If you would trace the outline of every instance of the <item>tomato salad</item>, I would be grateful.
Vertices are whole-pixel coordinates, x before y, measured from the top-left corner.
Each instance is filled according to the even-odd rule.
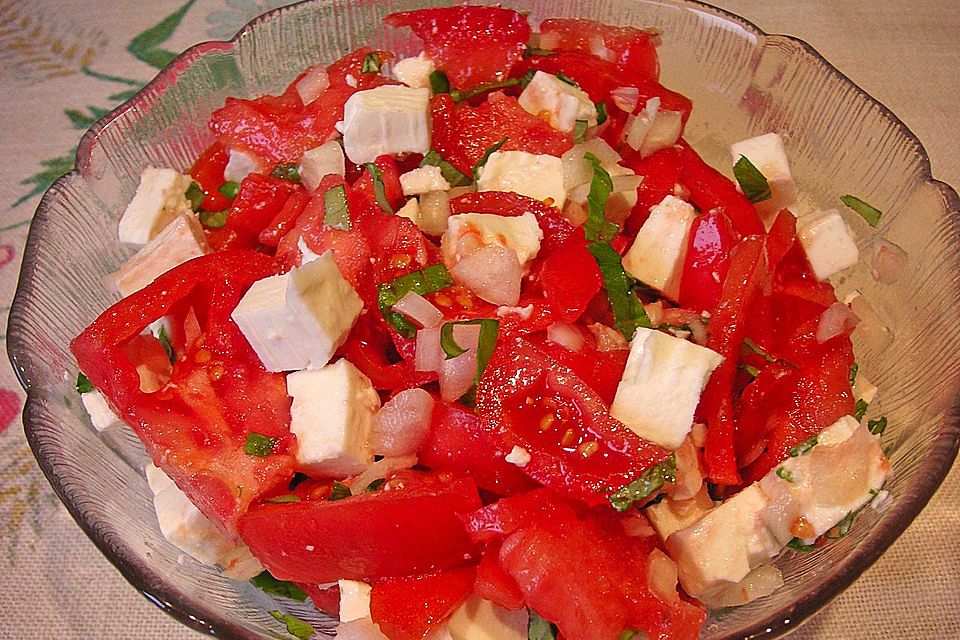
[[[732,180],[703,160],[683,136],[692,101],[660,84],[656,31],[571,19],[545,19],[533,33],[525,15],[504,8],[463,6],[392,14],[386,25],[414,32],[424,51],[405,60],[369,47],[303,72],[282,95],[228,100],[209,120],[214,140],[187,173],[149,167],[119,223],[119,239],[140,249],[107,282],[122,297],[71,343],[81,371],[77,386],[97,428],[131,428],[153,459],[147,470],[162,533],[189,554],[281,598],[273,616],[301,639],[315,630],[282,608],[283,599],[306,600],[338,619],[340,637],[400,640],[697,638],[708,608],[738,605],[768,594],[783,583],[771,561],[786,548],[806,552],[846,533],[858,512],[881,499],[889,465],[878,443],[887,421],[864,417],[877,389],[857,370],[850,333],[876,315],[860,295],[839,301],[828,279],[858,262],[857,244],[839,211],[802,211],[781,136],[774,132],[732,144]],[[881,212],[847,195],[843,201],[875,226]],[[901,249],[886,242],[885,277],[906,258]]]

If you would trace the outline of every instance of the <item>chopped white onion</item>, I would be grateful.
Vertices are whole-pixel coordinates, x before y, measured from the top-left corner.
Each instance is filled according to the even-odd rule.
[[[644,310],[652,326],[656,327],[663,323],[664,309],[662,301],[655,301],[657,302],[648,303],[643,305]]]
[[[442,362],[439,380],[441,396],[444,401],[452,402],[459,398],[469,390],[473,383],[477,369],[476,348],[474,347],[458,356]]]
[[[604,140],[598,137],[574,146],[561,156],[564,172],[564,186],[568,191],[591,181],[593,176],[593,168],[590,162],[585,159],[585,153],[591,153],[596,156],[602,166],[607,167],[614,165],[621,161],[621,156]]]
[[[218,560],[218,565],[223,569],[222,576],[232,579],[244,581],[249,580],[263,572],[264,569],[260,562],[253,556],[248,547],[244,544],[238,544],[229,552]]]
[[[362,493],[373,481],[384,478],[393,472],[410,468],[417,464],[417,457],[414,455],[403,455],[405,456],[385,457],[374,463],[348,483],[352,493],[357,494]]]
[[[432,236],[441,236],[446,231],[450,214],[450,194],[446,191],[433,191],[421,195],[419,199],[419,208],[418,227],[426,234]]]
[[[592,332],[595,338],[598,351],[605,352],[629,349],[629,344],[623,334],[611,327],[598,323],[588,324],[588,329]]]
[[[693,424],[690,434],[691,440],[695,446],[701,448],[705,445],[707,428],[706,430],[706,424],[697,422]]]
[[[646,538],[655,536],[656,532],[645,514],[637,510],[633,510],[622,515],[621,526],[625,534],[631,537]]]
[[[652,125],[648,131],[639,150],[642,157],[646,157],[658,151],[672,146],[676,144],[681,135],[683,126],[681,112],[671,111],[659,111],[653,121]]]
[[[902,248],[891,242],[880,240],[874,248],[871,263],[871,273],[874,279],[883,283],[892,283],[897,280],[906,268],[908,261],[908,255]]]
[[[469,289],[482,299],[496,305],[516,306],[519,300],[523,269],[514,251],[498,245],[488,245],[480,248],[475,252],[459,261],[450,271],[451,275],[455,280]]]
[[[639,151],[643,148],[644,141],[654,125],[658,112],[660,104],[660,97],[654,97],[647,100],[643,109],[640,113],[628,117],[622,135],[625,142],[632,148]]]
[[[585,337],[579,328],[575,325],[563,323],[554,323],[549,325],[546,332],[547,340],[563,347],[571,351],[580,351],[584,345]]]
[[[851,310],[860,320],[856,332],[866,346],[880,350],[888,346],[893,341],[893,334],[863,295],[856,295],[850,303]]]
[[[560,34],[555,32],[539,33],[539,48],[547,50],[553,50],[560,44],[561,38]]]
[[[841,302],[835,302],[822,313],[819,319],[816,335],[817,342],[821,344],[839,335],[850,332],[859,324],[860,320],[850,309],[849,307]]]
[[[679,501],[688,500],[697,495],[703,485],[704,477],[704,469],[700,459],[699,452],[689,436],[675,452],[676,468],[677,469],[675,482],[670,487],[670,493],[672,498]]]
[[[772,565],[761,565],[753,570],[742,580],[707,598],[700,598],[709,608],[720,608],[744,605],[754,600],[771,594],[784,584],[781,571]]]
[[[634,191],[639,187],[643,179],[640,175],[631,174],[633,175],[621,175],[611,176],[612,188],[612,193],[616,193]]]
[[[631,114],[635,111],[639,101],[639,89],[636,87],[617,87],[611,93],[611,97],[616,106],[625,113]]]
[[[393,307],[393,310],[401,314],[422,328],[430,328],[439,326],[443,321],[444,317],[441,311],[431,303],[416,292],[411,290],[404,295]]]
[[[611,49],[607,47],[603,38],[597,34],[589,36],[590,53],[608,62],[614,62],[616,58],[615,52]]]
[[[329,76],[325,67],[320,65],[310,69],[296,84],[296,90],[300,97],[304,105],[310,104],[320,96],[330,85]]]
[[[568,198],[562,214],[572,225],[577,226],[584,224],[588,217],[588,213],[584,206],[584,203],[576,202],[569,197]]]
[[[428,371],[439,372],[442,364],[444,355],[440,343],[440,328],[426,328],[418,331],[416,335],[415,362],[415,369],[418,371]]]
[[[648,558],[647,579],[650,592],[666,602],[675,602],[679,600],[677,589],[678,576],[676,563],[668,556],[658,549],[654,549]]]
[[[422,443],[429,431],[434,403],[433,396],[423,389],[415,388],[399,392],[382,406],[376,415],[371,436],[371,445],[374,453],[378,455],[391,456],[414,455]]]

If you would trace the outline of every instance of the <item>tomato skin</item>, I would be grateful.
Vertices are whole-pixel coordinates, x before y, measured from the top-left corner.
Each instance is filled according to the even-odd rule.
[[[413,471],[396,473],[387,479],[390,489],[356,495],[336,501],[312,501],[282,504],[261,504],[244,515],[239,522],[239,534],[254,554],[277,579],[323,584],[343,579],[366,581],[448,570],[462,565],[476,552],[458,515],[468,513],[481,505],[476,486],[471,479]]]
[[[329,587],[322,587],[319,585],[304,583],[297,583],[300,588],[308,595],[313,604],[316,609],[333,617],[339,617],[339,606],[340,594],[338,585],[334,585]]]
[[[206,516],[232,534],[237,521],[253,501],[289,481],[293,474],[295,438],[289,433],[290,403],[283,375],[265,371],[259,359],[229,316],[246,290],[255,281],[278,273],[278,266],[270,257],[250,252],[222,252],[194,259],[158,277],[152,284],[113,305],[70,343],[81,369],[106,398],[113,410],[133,429],[156,464],[168,474]],[[177,355],[169,384],[154,393],[142,393],[136,363],[130,361],[125,349],[149,324],[173,311],[176,318],[188,307],[200,333],[175,330]],[[250,431],[278,439],[273,453],[264,457],[245,455],[243,446]],[[189,343],[181,343],[185,335],[192,335]]]
[[[221,211],[231,206],[231,200],[222,195],[218,188],[224,184],[224,171],[229,159],[228,153],[219,143],[215,142],[202,153],[194,163],[189,172],[191,176],[199,185],[205,196],[202,208],[208,211]]]
[[[590,54],[595,50],[595,38],[602,38],[603,45],[612,52],[614,62],[622,69],[627,69],[637,76],[651,80],[657,80],[659,75],[659,64],[656,49],[659,43],[659,36],[655,31],[630,27],[613,26],[586,19],[550,18],[542,22],[540,26],[541,40],[552,42],[550,50],[577,51]]]
[[[681,307],[698,311],[713,311],[720,300],[724,281],[729,267],[731,251],[736,242],[731,226],[725,215],[718,210],[698,216],[694,222],[690,233],[684,267],[680,283],[679,303]]]
[[[398,361],[391,361],[387,354],[392,351],[391,337],[384,326],[382,319],[377,317],[380,311],[370,310],[359,317],[346,341],[340,348],[337,353],[347,359],[369,378],[377,390],[395,392],[423,385],[436,379],[436,373],[416,371],[412,361],[401,357]]]
[[[311,194],[304,189],[299,189],[291,194],[283,206],[266,227],[262,229],[258,237],[260,244],[275,248],[290,227],[296,220],[311,199]]]
[[[505,572],[499,562],[499,556],[500,544],[490,544],[477,567],[476,581],[474,588],[474,594],[483,599],[488,600],[505,609],[515,611],[524,607],[523,594],[513,578]]]
[[[392,640],[422,640],[446,620],[471,593],[475,582],[476,567],[470,566],[444,573],[388,579],[374,583],[371,592],[370,611],[374,623],[378,624],[383,634]]]
[[[681,150],[680,155],[681,169],[679,182],[690,190],[690,202],[702,211],[708,212],[714,209],[720,209],[726,214],[734,230],[742,237],[764,233],[765,229],[753,205],[737,189],[734,183],[704,161],[685,141],[681,141],[680,146]]]
[[[399,180],[400,173],[397,162],[392,156],[384,155],[375,159],[373,163],[379,170],[384,187],[384,194],[388,202],[395,212],[402,206],[405,200]],[[380,206],[375,197],[372,175],[369,171],[365,169],[358,180],[352,185],[353,193],[358,196],[365,198],[371,206],[378,210]]]
[[[625,224],[625,229],[628,234],[635,235],[648,218],[651,207],[658,204],[668,195],[673,195],[680,176],[680,150],[675,147],[660,150],[645,158],[641,158],[640,154],[625,144],[622,148],[623,165],[631,169],[643,179],[637,190],[638,200]]]
[[[548,304],[561,321],[574,322],[580,317],[592,299],[599,291],[602,284],[602,277],[596,262],[587,249],[583,231],[579,228],[561,246],[547,255],[542,262],[539,272],[539,280]]]
[[[448,78],[452,87],[463,90],[506,78],[512,67],[521,57],[531,34],[528,19],[515,11],[498,7],[456,6],[444,8],[424,9],[388,15],[385,23],[396,28],[409,27],[422,40],[425,53]]]
[[[210,236],[213,248],[217,250],[232,249],[252,249],[258,246],[260,233],[280,214],[288,199],[303,188],[297,183],[265,175],[253,173],[247,176],[241,183],[239,192],[233,202],[224,227],[218,230],[218,234]]]

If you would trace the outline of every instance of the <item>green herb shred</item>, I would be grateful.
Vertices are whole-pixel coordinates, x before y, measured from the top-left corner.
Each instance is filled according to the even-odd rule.
[[[167,332],[165,325],[161,324],[156,334],[157,339],[159,340],[171,364],[175,364],[177,360],[176,354],[171,342],[171,338]]]
[[[316,633],[315,629],[308,623],[294,616],[279,611],[276,610],[267,612],[278,621],[284,623],[288,632],[300,640],[308,640],[313,637]]]
[[[464,174],[451,164],[445,160],[434,150],[430,150],[423,158],[419,166],[435,166],[440,168],[441,174],[448,183],[453,187],[466,186],[472,183],[472,179],[468,176]]]
[[[811,552],[815,550],[815,545],[811,544],[807,544],[803,543],[802,539],[794,537],[788,542],[786,546],[791,549],[798,552]]]
[[[307,595],[299,586],[292,582],[280,580],[265,570],[250,580],[253,585],[267,594],[283,597],[302,602],[306,600]]]
[[[240,188],[240,183],[233,181],[228,181],[221,185],[218,190],[222,195],[232,200],[239,194]]]
[[[450,84],[446,75],[441,71],[437,70],[432,72],[429,77],[430,84],[433,95],[451,92],[450,91]]]
[[[284,494],[267,499],[263,502],[274,504],[281,504],[296,503],[301,501],[301,499],[298,495],[294,494]]]
[[[753,378],[755,378],[760,374],[760,370],[756,367],[752,365],[744,364],[745,365],[740,365],[740,369],[744,371]]]
[[[254,432],[250,432],[244,446],[244,452],[248,455],[263,457],[271,454],[277,443],[276,439]]]
[[[457,322],[447,322],[442,325],[440,333],[440,345],[445,354],[445,361],[454,358],[466,352],[466,349],[457,344],[453,335],[453,329]]]
[[[340,482],[333,482],[329,497],[329,501],[336,501],[348,498],[352,496],[352,492],[348,486]]]
[[[507,141],[509,138],[505,137],[494,144],[486,150],[472,170],[474,180],[478,180],[480,175],[480,171],[487,162],[492,154],[499,150]]]
[[[519,85],[523,90],[527,87],[532,80],[535,75],[536,71],[534,69],[530,69],[522,75],[519,80]]]
[[[380,169],[373,163],[365,163],[364,167],[370,174],[372,179],[374,195],[376,202],[385,213],[393,214],[394,211],[387,198],[385,192],[385,187]]]
[[[555,52],[548,50],[535,47],[527,47],[523,53],[523,58],[540,57],[549,57],[557,55]]]
[[[861,398],[856,401],[854,409],[853,417],[858,421],[862,420],[866,413],[868,409],[868,403]]]
[[[280,179],[296,182],[300,182],[299,166],[295,163],[291,163],[281,162],[276,165],[270,176]]]
[[[327,190],[324,194],[324,225],[338,229],[349,231],[352,227],[345,186],[341,185],[337,185]]]
[[[885,416],[875,420],[869,420],[867,424],[869,432],[876,435],[882,435],[887,427],[888,422]]]
[[[519,85],[522,80],[515,78],[508,78],[501,81],[482,84],[468,91],[461,91],[453,88],[450,92],[451,97],[454,102],[458,103],[484,93],[497,89],[505,88]]]
[[[849,513],[832,528],[826,533],[824,537],[830,540],[836,540],[842,538],[848,534],[856,517],[859,513],[860,509]]]
[[[192,181],[183,195],[190,204],[193,211],[199,211],[206,197],[206,196],[201,187],[196,181]]]
[[[365,74],[368,73],[379,73],[382,65],[382,61],[379,55],[375,53],[367,53],[364,58],[361,69],[361,73]]]
[[[588,245],[588,249],[596,261],[602,276],[604,287],[612,307],[616,327],[628,341],[632,339],[637,329],[641,327],[648,328],[652,326],[640,300],[633,291],[633,280],[623,269],[621,257],[608,242],[596,242]]]
[[[858,363],[855,362],[852,366],[849,375],[849,381],[852,388],[855,384],[856,378],[858,373],[859,367]]]
[[[365,490],[366,493],[373,493],[381,490],[384,485],[386,481],[385,478],[381,478],[372,481],[368,485]]]
[[[605,101],[601,100],[595,104],[597,115],[597,124],[599,125],[604,123],[607,119],[608,115]]]
[[[200,211],[199,215],[199,219],[202,225],[211,229],[218,229],[224,227],[227,221],[229,210],[227,209],[217,212]]]
[[[587,199],[588,203],[588,217],[584,225],[585,234],[588,242],[608,242],[614,238],[619,230],[618,226],[605,218],[605,211],[612,189],[612,180],[609,174],[603,167],[597,156],[592,153],[586,153],[583,158],[592,165],[593,174]]]
[[[818,436],[814,435],[809,438],[805,441],[795,446],[790,449],[790,457],[797,457],[806,453],[818,444]]]
[[[556,640],[558,636],[558,628],[531,609],[529,610],[528,633],[528,640]]]
[[[789,483],[794,483],[795,479],[794,474],[789,470],[781,466],[776,469],[776,475],[782,479]]]
[[[883,213],[871,205],[856,197],[848,194],[840,197],[842,203],[859,214],[871,227],[876,227],[882,217]]]
[[[580,85],[572,78],[561,72],[555,74],[557,79],[573,87],[580,88]]]
[[[741,155],[739,159],[734,166],[734,174],[736,179],[739,184],[744,195],[752,203],[756,203],[768,200],[772,197],[771,191],[768,182],[766,178],[752,162],[745,156]]]
[[[667,482],[674,482],[676,478],[676,458],[673,454],[645,472],[639,477],[626,486],[611,494],[609,500],[614,509],[621,512],[625,511],[636,503],[645,499],[658,490]]]
[[[79,372],[77,378],[76,385],[76,389],[79,394],[83,394],[88,393],[94,391],[94,387],[88,378],[81,372]]]
[[[416,327],[399,313],[392,311],[392,307],[405,295],[411,291],[421,295],[431,294],[453,285],[454,281],[443,264],[437,264],[426,267],[422,270],[406,274],[391,281],[378,285],[378,305],[386,321],[402,335],[408,338],[414,338],[416,331]]]
[[[589,124],[587,120],[576,120],[573,136],[573,140],[575,144],[583,144],[586,140],[586,136]]]

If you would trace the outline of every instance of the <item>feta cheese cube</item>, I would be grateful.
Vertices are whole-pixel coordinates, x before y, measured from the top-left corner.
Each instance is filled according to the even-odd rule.
[[[107,279],[111,288],[115,288],[121,295],[125,297],[151,284],[157,277],[179,265],[192,259],[206,254],[208,249],[201,226],[196,215],[189,211],[180,214]]]
[[[505,461],[518,467],[525,467],[532,459],[531,455],[525,448],[518,446],[514,446],[510,452],[505,457]]]
[[[440,168],[435,166],[428,165],[414,169],[400,176],[400,182],[404,196],[422,195],[429,192],[438,191],[446,191],[450,190],[451,186],[443,176]]]
[[[320,146],[305,152],[300,160],[299,171],[302,184],[312,191],[316,191],[320,183],[325,176],[333,174],[343,177],[345,173],[345,160],[343,151],[339,143],[334,139]]]
[[[287,392],[293,399],[291,410],[291,432],[297,436],[297,459],[299,464],[311,474],[329,477],[343,477],[361,472],[374,462],[371,439],[375,416],[380,406],[379,396],[368,378],[346,359],[342,359],[319,370],[298,371],[287,375]]]
[[[410,198],[401,208],[397,210],[396,215],[408,219],[419,227],[421,222],[420,207],[417,198]]]
[[[562,210],[566,199],[566,191],[564,187],[563,161],[556,156],[531,154],[523,151],[499,151],[492,154],[481,169],[477,185],[479,191],[494,191],[513,192],[546,202]]]
[[[393,76],[399,81],[412,88],[430,88],[430,76],[435,70],[435,66],[432,60],[429,59],[423,51],[418,56],[404,59],[397,61],[393,66]]]
[[[334,260],[332,251],[327,251],[318,258],[281,275],[273,276],[256,282],[243,297],[231,316],[252,346],[268,371],[283,371],[321,368],[329,362],[337,348],[343,343],[363,307],[362,300],[342,275]]]
[[[145,245],[158,234],[175,218],[180,214],[191,210],[191,206],[184,195],[192,180],[190,176],[183,175],[172,169],[149,167],[142,172],[139,186],[133,198],[126,208],[119,222],[118,236],[121,242],[139,245]]]
[[[363,582],[351,580],[339,580],[338,584],[340,596],[339,615],[340,622],[349,622],[369,617],[371,615],[370,606],[372,587],[368,584]]]
[[[782,138],[778,133],[772,132],[731,144],[731,154],[734,164],[744,155],[766,178],[771,192],[771,198],[754,204],[761,217],[769,226],[779,211],[797,203],[797,190],[790,169]]]
[[[722,361],[722,356],[707,348],[656,330],[639,328],[632,340],[624,373],[611,406],[610,414],[640,436],[665,448],[675,450],[680,446],[692,428],[694,415],[701,394],[712,372]]]
[[[448,265],[453,265],[482,246],[495,245],[507,248],[514,251],[521,266],[526,266],[539,252],[543,233],[535,216],[530,212],[526,212],[520,216],[505,216],[494,214],[470,213],[460,214],[449,217],[446,231],[441,240],[441,249]]]
[[[554,75],[537,70],[532,79],[519,97],[519,103],[527,112],[539,117],[545,116],[551,127],[564,132],[573,132],[577,120],[587,121],[589,127],[597,124],[597,113],[595,105],[586,92],[561,80]]]
[[[224,180],[240,183],[246,177],[252,173],[261,173],[266,169],[258,158],[254,156],[240,151],[230,150],[228,157],[228,162],[224,170]]]
[[[94,390],[81,394],[81,401],[90,418],[92,424],[97,432],[102,432],[107,429],[114,426],[122,426],[123,422],[113,411],[109,406],[104,396],[98,390]]]
[[[661,291],[664,295],[672,299],[677,299],[689,236],[696,214],[692,205],[672,195],[668,195],[657,205],[651,207],[649,218],[639,230],[633,244],[623,258],[623,266],[625,271],[642,282]]]
[[[854,266],[858,262],[859,254],[856,243],[845,221],[837,210],[829,210],[804,217],[798,221],[797,234],[816,277],[822,281],[835,274]]]
[[[476,596],[471,596],[453,613],[447,624],[450,637],[454,640],[527,640],[529,615],[525,609],[510,611]]]
[[[426,154],[430,149],[429,90],[424,88],[415,89],[403,86],[386,85],[371,89],[357,92],[348,99],[344,107],[343,143],[347,157],[356,164],[371,162],[379,156],[387,154],[414,153]]]

